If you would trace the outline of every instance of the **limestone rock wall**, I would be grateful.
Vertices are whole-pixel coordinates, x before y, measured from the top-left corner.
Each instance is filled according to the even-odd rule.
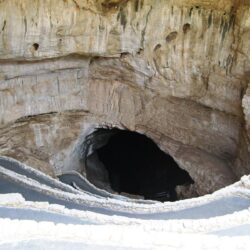
[[[250,81],[250,3],[246,0],[221,0],[217,1],[185,0],[174,1],[170,0],[102,0],[96,1],[88,0],[1,0],[0,6],[0,153],[20,159],[47,171],[52,175],[60,171],[83,133],[88,126],[116,126],[144,133],[154,139],[162,149],[174,156],[198,183],[201,193],[205,193],[212,181],[218,177],[211,191],[226,185],[250,171],[250,97],[248,85]]]

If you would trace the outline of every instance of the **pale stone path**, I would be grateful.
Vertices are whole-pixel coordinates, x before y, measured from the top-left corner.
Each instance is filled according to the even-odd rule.
[[[147,203],[134,202],[135,200],[125,198],[119,200],[119,196],[108,197],[86,181],[77,174],[71,173],[64,176],[64,182],[76,185],[79,190],[51,178],[42,173],[14,160],[0,157],[0,197],[0,249],[20,250],[25,249],[73,249],[101,249],[134,249],[152,249],[152,245],[165,249],[190,249],[194,246],[198,249],[250,249],[249,243],[250,233],[250,206],[249,177],[244,177],[242,181],[214,195],[172,203],[171,202],[161,203],[157,202]]]
[[[183,219],[206,219],[211,218],[217,216],[221,216],[239,211],[246,209],[250,206],[250,199],[245,198],[241,197],[234,197],[234,196],[222,198],[220,200],[212,201],[207,204],[172,212],[148,213],[138,213],[124,212],[118,211],[114,209],[107,209],[102,207],[92,206],[82,203],[81,204],[67,200],[62,197],[61,198],[57,197],[52,194],[48,194],[40,192],[34,188],[25,186],[18,182],[12,180],[5,177],[0,173],[0,193],[4,194],[7,193],[18,193],[22,194],[25,199],[29,201],[39,201],[48,202],[52,204],[59,204],[71,209],[76,209],[85,210],[108,215],[114,215],[125,216],[131,218],[135,218],[151,220]],[[74,180],[75,183],[82,188],[86,188],[88,192],[95,191],[87,182],[81,183],[82,179],[81,179],[76,176],[75,177],[69,174],[70,182]],[[26,176],[33,179],[33,175],[35,176],[35,180],[41,181],[44,184],[49,184],[49,186],[53,188],[55,185],[58,189],[58,185],[52,184],[45,180],[47,178],[42,179],[36,175],[32,173],[27,173],[27,171],[18,169],[20,170],[16,171]],[[1,164],[7,166],[7,170],[15,170],[19,167],[13,163],[9,162],[8,164]]]

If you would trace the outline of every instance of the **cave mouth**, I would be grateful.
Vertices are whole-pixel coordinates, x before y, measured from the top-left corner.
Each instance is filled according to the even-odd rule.
[[[188,186],[194,183],[188,172],[180,168],[173,158],[161,150],[153,140],[142,134],[125,130],[121,130],[116,128],[112,129],[105,129],[101,128],[96,130],[91,137],[95,145],[94,149],[91,154],[87,157],[86,166],[86,177],[95,185],[106,190],[110,189],[120,194],[126,194],[135,196],[146,199],[162,201],[175,201],[179,199],[176,189],[177,186]]]

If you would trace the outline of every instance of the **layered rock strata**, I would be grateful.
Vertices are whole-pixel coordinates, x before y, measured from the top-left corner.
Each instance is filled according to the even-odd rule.
[[[1,0],[0,8],[0,153],[25,162],[53,176],[70,168],[82,171],[77,163],[76,154],[88,131],[97,127],[116,127],[143,133],[154,140],[160,148],[174,157],[181,167],[189,172],[195,183],[199,195],[212,192],[233,182],[241,176],[250,172],[250,95],[249,91],[250,67],[250,6],[247,0],[198,1],[136,0],[119,1],[53,0],[44,1],[40,0]]]

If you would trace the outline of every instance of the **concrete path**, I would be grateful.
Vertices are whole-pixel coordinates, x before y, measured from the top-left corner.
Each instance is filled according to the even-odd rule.
[[[149,213],[121,212],[114,209],[109,209],[101,207],[97,207],[86,205],[88,204],[74,202],[62,197],[56,197],[56,195],[40,192],[35,189],[30,187],[24,186],[22,184],[9,179],[5,176],[0,174],[0,193],[4,194],[7,193],[18,193],[22,194],[25,199],[31,201],[46,201],[52,204],[59,204],[64,206],[70,209],[76,209],[95,212],[112,216],[113,215],[125,216],[130,218],[134,218],[150,220],[156,220],[179,219],[206,219],[211,218],[216,216],[220,216],[233,213],[250,207],[250,199],[245,198],[241,197],[230,197],[222,198],[219,200],[213,201],[206,204],[178,211],[171,212],[157,213]]]

